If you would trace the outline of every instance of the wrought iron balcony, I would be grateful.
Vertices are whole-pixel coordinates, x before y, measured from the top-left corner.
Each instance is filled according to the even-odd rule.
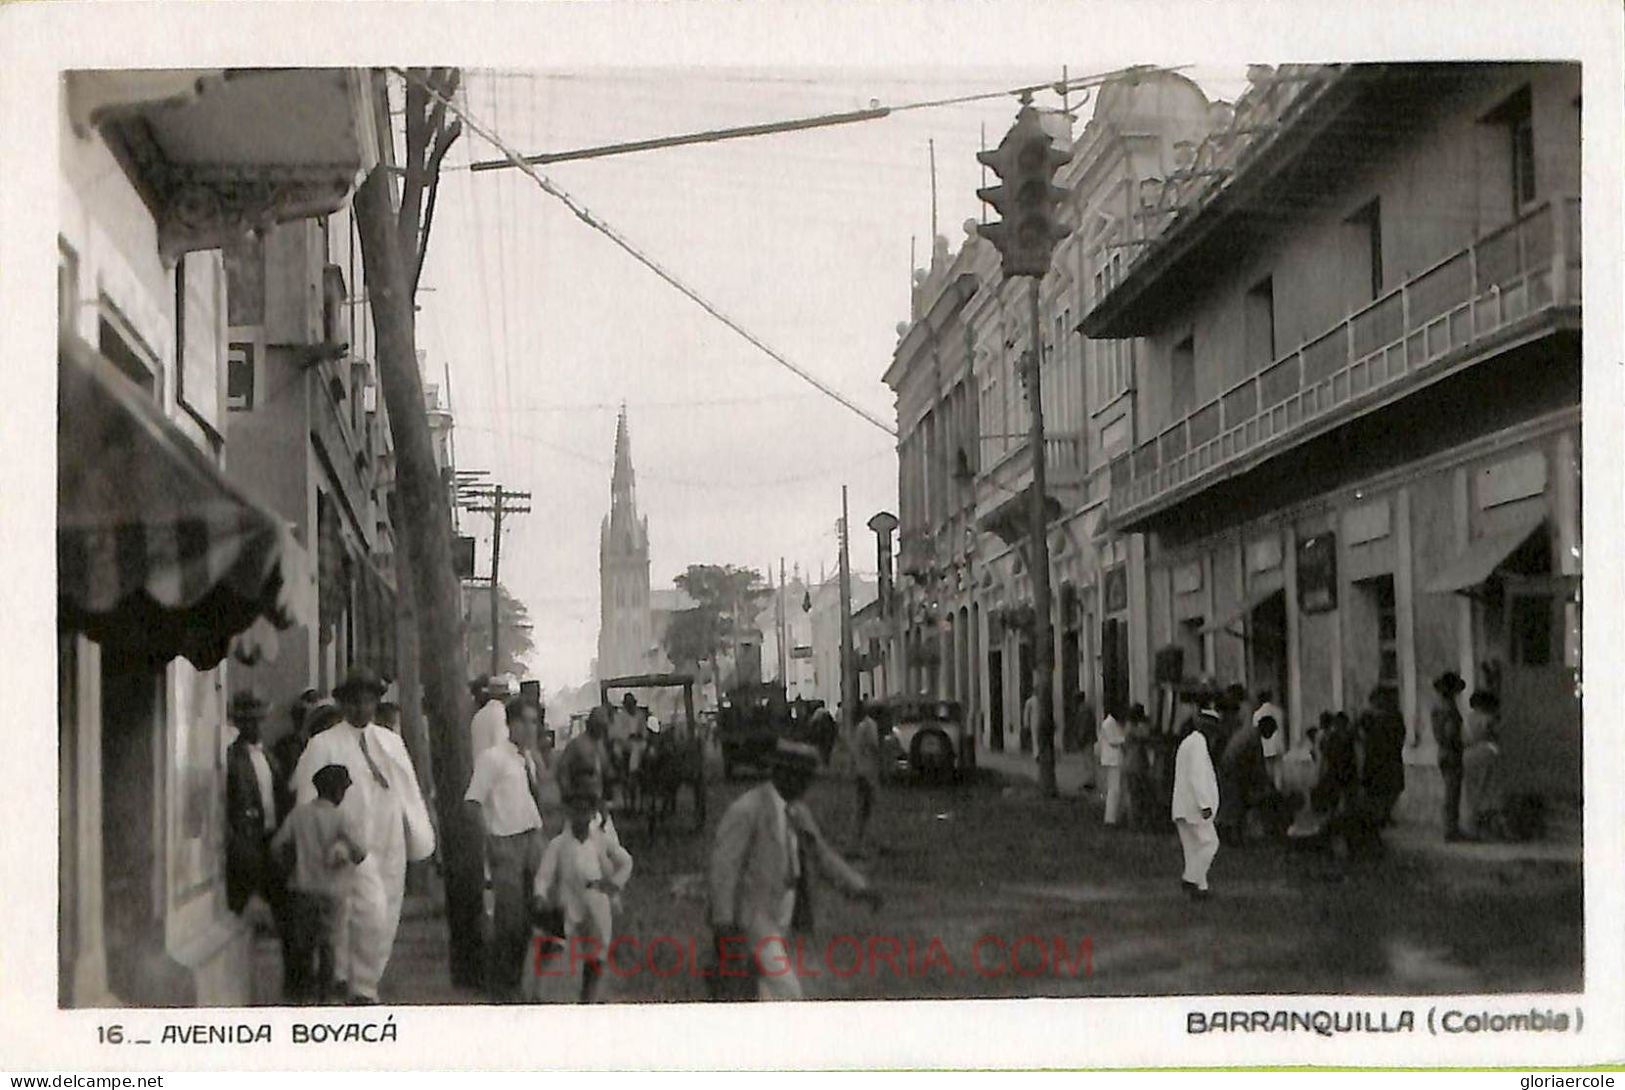
[[[1198,408],[1110,465],[1109,520],[1123,528],[1239,469],[1280,453],[1313,434],[1359,415],[1425,382],[1447,362],[1466,363],[1500,336],[1541,313],[1580,306],[1580,198],[1562,197],[1545,203],[1426,270],[1297,349]]]

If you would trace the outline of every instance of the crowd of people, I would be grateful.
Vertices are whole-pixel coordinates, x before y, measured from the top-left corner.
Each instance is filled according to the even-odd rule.
[[[378,1002],[378,985],[391,954],[404,900],[406,862],[428,858],[435,848],[435,831],[410,758],[399,735],[379,722],[386,682],[363,668],[348,675],[327,700],[310,690],[294,702],[292,729],[271,747],[264,745],[261,732],[269,706],[250,688],[234,694],[227,712],[236,733],[227,750],[227,890],[229,907],[241,913],[255,898],[268,909],[283,946],[283,989],[286,1000],[370,1004]]]
[[[1183,886],[1199,898],[1207,895],[1206,875],[1219,846],[1274,841],[1330,851],[1341,857],[1370,859],[1383,854],[1385,830],[1393,824],[1395,806],[1406,785],[1405,749],[1419,745],[1422,736],[1408,732],[1394,688],[1379,685],[1358,714],[1327,710],[1294,741],[1273,692],[1207,685],[1183,695],[1194,708],[1171,734],[1155,730],[1141,705],[1109,707],[1096,732],[1093,755],[1102,791],[1105,828],[1165,828],[1170,819],[1180,836],[1186,862]],[[1471,694],[1465,717],[1459,704],[1467,686],[1457,674],[1448,671],[1436,678],[1429,722],[1437,745],[1444,792],[1441,832],[1448,841],[1510,835],[1499,786],[1499,700],[1488,687]]]

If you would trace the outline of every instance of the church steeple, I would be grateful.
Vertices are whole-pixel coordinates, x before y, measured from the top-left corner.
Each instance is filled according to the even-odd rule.
[[[617,424],[612,482],[612,505],[618,505],[624,501],[635,511],[635,477],[631,459],[626,405],[623,401],[620,409]]]
[[[598,669],[602,677],[648,672],[652,635],[649,585],[648,526],[637,510],[626,406],[622,404],[617,422],[610,509],[602,524],[600,539],[600,617]]]

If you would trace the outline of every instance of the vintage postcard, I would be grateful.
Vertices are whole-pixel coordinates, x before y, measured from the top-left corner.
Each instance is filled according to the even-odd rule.
[[[0,299],[6,324],[3,520],[11,807],[2,1066],[23,1070],[1397,1066],[1567,1067],[1624,1057],[1618,640],[1620,269],[1621,24],[1605,4],[1277,5],[1118,2],[1072,5],[91,4],[0,7]]]

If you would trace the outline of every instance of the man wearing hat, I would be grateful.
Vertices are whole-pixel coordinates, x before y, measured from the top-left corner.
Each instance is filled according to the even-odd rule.
[[[433,851],[433,830],[411,760],[399,736],[373,722],[384,687],[377,676],[364,668],[352,672],[334,691],[344,719],[308,741],[293,778],[300,804],[316,798],[315,772],[333,763],[346,767],[352,784],[340,804],[348,819],[363,831],[365,852],[336,915],[334,933],[334,977],[347,990],[351,1003],[377,1003],[379,982],[389,959],[400,917],[407,860],[425,858]]]
[[[261,730],[268,711],[267,703],[251,687],[236,692],[228,705],[228,717],[238,735],[228,748],[226,758],[227,867],[226,874],[228,908],[240,915],[253,895],[258,894],[270,910],[280,939],[284,936],[285,887],[271,854],[270,843],[279,822],[278,785],[283,777],[279,766],[262,744]]]
[[[476,692],[476,703],[481,702],[471,721],[471,757],[476,758],[488,748],[503,744],[508,738],[506,711],[506,701],[516,694],[506,676],[487,677],[482,676],[474,685],[482,691]]]
[[[718,957],[714,982],[720,989],[754,980],[757,999],[801,999],[803,991],[796,973],[795,932],[810,930],[812,914],[808,865],[816,865],[826,878],[850,897],[879,908],[880,894],[827,843],[802,798],[820,764],[816,746],[780,738],[776,744],[771,778],[735,800],[721,819],[709,867],[710,916]]]
[[[1464,761],[1464,725],[1458,702],[1460,694],[1465,690],[1465,683],[1455,671],[1445,671],[1432,682],[1436,700],[1430,712],[1431,727],[1437,745],[1438,763],[1444,787],[1442,824],[1445,840],[1450,841],[1461,840],[1460,815]]]

